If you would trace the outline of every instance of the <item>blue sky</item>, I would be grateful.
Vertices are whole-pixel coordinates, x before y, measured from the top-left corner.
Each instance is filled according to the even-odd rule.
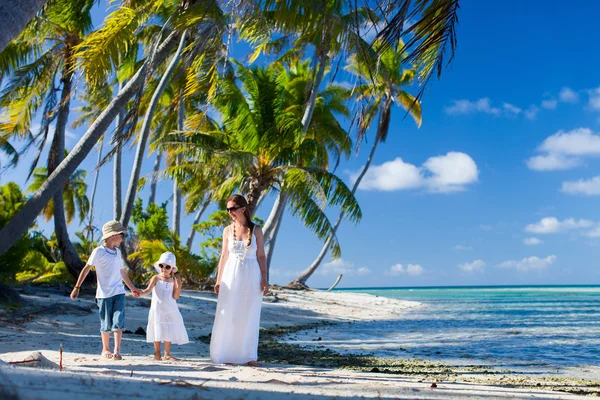
[[[343,252],[341,260],[328,259],[308,282],[313,287],[329,287],[339,272],[344,273],[341,287],[392,286],[544,284],[599,284],[600,278],[597,262],[600,255],[600,211],[597,206],[600,194],[600,85],[597,69],[600,31],[594,28],[600,5],[587,1],[573,1],[566,7],[563,2],[538,0],[493,2],[462,0],[456,57],[439,82],[434,79],[423,100],[423,123],[420,129],[397,108],[394,113],[388,140],[378,148],[372,168],[357,196],[365,216],[357,226],[344,221],[338,235]],[[286,214],[272,262],[272,283],[285,284],[313,261],[322,245],[296,218]],[[96,225],[112,218],[112,198],[111,167],[101,169]],[[349,185],[364,163],[371,143],[370,136],[358,156],[342,162],[338,170]],[[12,180],[23,185],[26,166],[0,175],[2,183]],[[169,200],[172,190],[171,182],[160,183],[158,201]],[[97,153],[92,153],[81,167],[89,171],[90,186]],[[261,206],[257,216],[266,219],[274,199],[269,197]],[[72,148],[84,130],[72,130],[66,146]],[[183,219],[182,236],[186,239],[192,216]],[[149,173],[155,157],[146,158],[142,173]],[[48,235],[52,224],[40,223]],[[334,221],[338,215],[333,209],[327,212]],[[139,195],[147,201],[147,188]]]

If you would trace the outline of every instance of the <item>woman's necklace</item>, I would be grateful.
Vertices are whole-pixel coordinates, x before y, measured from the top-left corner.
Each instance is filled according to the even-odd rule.
[[[250,247],[251,243],[251,231],[249,225],[247,234],[248,238],[246,242],[245,247],[247,249]],[[236,224],[234,221],[233,228],[233,236],[234,240],[238,240],[236,238]],[[241,237],[240,240],[241,242]]]
[[[243,261],[246,257],[249,247],[250,249],[251,241],[251,237],[252,233],[250,229],[250,227],[248,227],[248,239],[244,245],[245,250],[243,254],[243,255],[236,253],[236,258],[241,261]],[[235,242],[236,238],[236,224],[234,221],[233,226],[233,238]]]

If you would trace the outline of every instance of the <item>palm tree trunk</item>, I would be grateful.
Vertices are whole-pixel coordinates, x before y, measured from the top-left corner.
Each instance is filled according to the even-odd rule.
[[[100,140],[100,144],[98,152],[97,165],[94,177],[91,196],[90,203],[90,207],[87,226],[88,232],[88,236],[87,234],[88,241],[93,242],[94,240],[93,219],[94,215],[94,206],[95,198],[99,176],[100,168],[100,163],[102,159],[102,153],[104,141],[104,138]]]
[[[311,121],[315,106],[316,98],[324,76],[325,68],[328,62],[327,49],[324,49],[318,53],[320,53],[319,57],[318,68],[309,96],[304,113],[302,119],[303,132],[307,131]]]
[[[268,217],[264,225],[263,229],[263,233],[265,240],[269,240],[269,236],[270,236],[272,232],[276,222],[280,217],[282,213],[285,206],[285,201],[287,197],[284,194],[283,190],[280,190],[274,204]]]
[[[376,136],[366,163],[354,184],[351,191],[353,196],[356,192],[372,161],[381,137],[385,137],[386,132],[389,128],[389,123],[391,112],[392,101],[388,99],[380,116],[380,119]],[[289,285],[299,284],[304,285],[320,265],[326,254],[344,216],[344,211],[342,211],[339,216],[331,232],[317,257],[310,266],[297,277],[288,284]]]
[[[70,50],[68,47],[65,51],[65,62],[64,69],[61,80],[63,84],[59,108],[53,141],[51,147],[51,153],[48,159],[48,175],[52,174],[64,159],[65,147],[65,133],[70,111],[70,101],[72,93],[72,80],[73,76]],[[54,227],[60,253],[68,271],[75,277],[77,277],[85,265],[75,250],[70,240],[67,227],[64,210],[63,190],[64,184],[58,186],[53,196],[54,210]]]
[[[193,224],[194,225],[198,224],[203,214],[206,210],[210,204],[210,196],[203,204],[201,208],[198,211],[195,216]],[[196,231],[196,230],[193,226],[188,237],[187,242],[187,247],[188,251],[191,251],[191,249]]]
[[[185,30],[181,36],[179,46],[153,94],[150,102],[143,122],[135,156],[131,175],[125,201],[125,206],[120,221],[123,226],[127,227],[131,216],[138,188],[137,189],[142,164],[148,138],[153,117],[160,98],[166,87],[171,75],[179,61],[185,44],[186,34]]]
[[[157,64],[161,63],[171,51],[177,40],[179,34],[174,31],[166,38],[156,51],[156,56],[147,58],[153,61],[143,65],[134,76],[117,95],[89,128],[77,144],[49,177],[0,232],[0,255],[5,252],[25,233],[59,187],[62,187],[69,177],[78,167],[108,128],[119,112],[133,96],[143,83],[147,73],[153,71]]]
[[[150,194],[148,204],[155,203],[156,196],[157,182],[157,176],[160,170],[160,167],[163,155],[163,152],[159,150],[157,153],[155,161],[153,168],[152,179],[151,177]]]
[[[267,262],[267,283],[270,276],[270,270],[271,262],[279,230],[281,226],[283,218],[283,211],[287,202],[287,196],[283,200],[284,207],[281,207],[281,211],[279,216],[276,220],[274,224],[272,238],[267,242],[266,246],[265,251]]]
[[[181,217],[182,193],[181,189],[179,186],[178,177],[176,174],[173,183],[173,222],[172,231],[179,239],[180,235]],[[178,113],[177,128],[180,133],[184,130],[185,108],[183,97],[183,91],[180,91],[180,97],[178,107]],[[176,166],[179,166],[180,155],[176,153],[175,158],[175,162]]]
[[[122,163],[122,144],[120,140],[116,144],[117,147],[113,162],[113,210],[115,220],[119,220],[122,212],[122,175],[121,171]],[[121,108],[116,118],[116,128],[118,133],[122,129],[121,126],[124,122],[125,118],[125,109]],[[119,92],[122,90],[125,84],[124,82],[119,82]]]
[[[2,21],[0,32],[0,52],[4,50],[9,43],[22,32],[25,27],[35,16],[42,8],[43,6],[49,0],[7,0],[0,2],[0,21]]]

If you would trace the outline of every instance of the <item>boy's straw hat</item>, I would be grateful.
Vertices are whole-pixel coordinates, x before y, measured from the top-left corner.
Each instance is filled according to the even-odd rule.
[[[105,240],[111,236],[119,234],[126,232],[126,230],[120,222],[115,220],[113,220],[104,224],[102,228],[102,240]]]
[[[160,268],[157,266],[160,264],[166,264],[171,266],[172,271],[173,275],[178,270],[176,264],[176,259],[175,255],[171,252],[165,252],[163,253],[162,253],[158,261],[154,263],[154,267],[156,271],[160,273]]]

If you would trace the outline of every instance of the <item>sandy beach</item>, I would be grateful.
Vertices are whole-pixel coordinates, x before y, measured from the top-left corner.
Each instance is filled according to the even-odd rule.
[[[3,398],[36,399],[63,399],[70,396],[79,396],[86,399],[127,398],[227,399],[366,398],[580,398],[580,394],[598,395],[598,380],[595,372],[584,381],[565,377],[513,375],[485,368],[467,368],[420,360],[396,362],[348,357],[349,362],[335,367],[336,360],[345,359],[342,355],[326,358],[321,350],[313,353],[278,342],[279,333],[306,327],[318,331],[320,324],[349,322],[394,319],[410,308],[419,307],[419,303],[353,293],[273,289],[273,295],[265,298],[261,322],[261,345],[258,359],[264,363],[258,368],[212,364],[209,358],[208,336],[211,330],[217,297],[207,292],[183,291],[179,303],[191,342],[183,346],[174,346],[173,354],[179,361],[154,361],[152,344],[145,342],[145,335],[133,333],[140,328],[145,329],[150,299],[127,297],[126,324],[130,332],[124,335],[122,347],[123,360],[115,361],[101,357],[97,310],[91,289],[87,289],[78,301],[73,302],[66,296],[68,287],[34,288],[22,294],[28,304],[24,307],[0,312],[0,384]],[[59,345],[63,346],[63,371],[59,370]],[[28,357],[38,358],[28,363]]]

